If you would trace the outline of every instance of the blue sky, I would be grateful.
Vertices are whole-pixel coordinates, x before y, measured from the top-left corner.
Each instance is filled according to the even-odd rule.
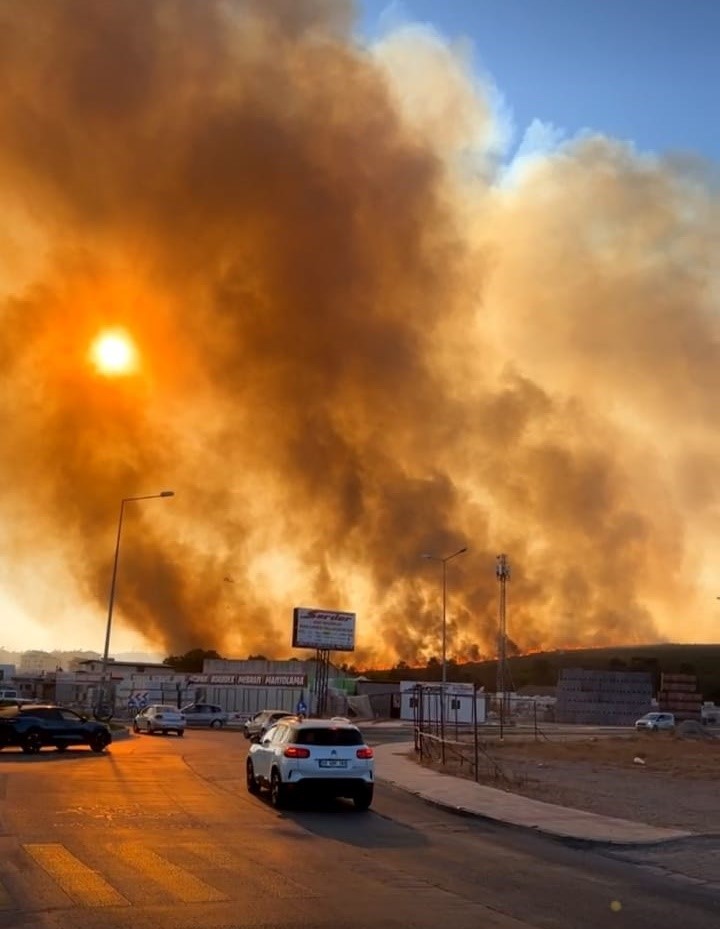
[[[553,124],[571,136],[585,128],[635,143],[640,150],[661,153],[692,152],[720,162],[720,0],[403,0],[402,4],[381,0],[359,0],[362,33],[375,38],[388,22],[407,21],[430,23],[448,38],[472,38],[478,65],[491,74],[513,117],[516,145],[533,119]]]

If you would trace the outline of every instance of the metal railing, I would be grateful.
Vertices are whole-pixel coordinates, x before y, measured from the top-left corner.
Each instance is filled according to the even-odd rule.
[[[551,714],[547,705],[533,698],[520,697],[514,694],[497,695],[487,694],[475,684],[470,690],[466,684],[463,692],[449,683],[444,690],[440,685],[414,685],[410,697],[414,718],[414,748],[420,761],[443,770],[482,781],[508,786],[514,781],[513,774],[499,760],[500,748],[508,737],[517,736],[521,740],[548,740],[542,725]]]

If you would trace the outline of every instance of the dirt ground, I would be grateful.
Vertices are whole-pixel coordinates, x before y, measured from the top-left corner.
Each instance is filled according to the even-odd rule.
[[[618,738],[597,737],[574,741],[547,740],[531,741],[512,740],[484,743],[481,755],[481,782],[548,802],[605,815],[705,834],[720,834],[720,738],[697,741],[685,740],[666,733],[650,733]],[[447,752],[446,772],[472,778],[474,774],[466,760],[462,765],[455,752]],[[474,756],[471,745],[461,750],[469,761]],[[438,761],[432,765],[440,769]]]

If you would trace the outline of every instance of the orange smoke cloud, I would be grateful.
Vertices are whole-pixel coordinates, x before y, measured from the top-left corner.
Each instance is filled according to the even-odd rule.
[[[167,652],[199,646],[235,653],[288,654],[292,606],[356,609],[363,658],[415,660],[438,651],[440,573],[419,554],[470,548],[450,569],[450,651],[461,658],[494,651],[496,612],[495,554],[505,550],[511,557],[510,634],[521,648],[692,637],[688,611],[704,594],[702,552],[716,530],[718,485],[712,412],[717,394],[717,287],[711,261],[718,234],[716,198],[697,169],[647,159],[603,138],[575,141],[502,173],[495,165],[500,136],[482,90],[440,41],[411,30],[368,50],[351,39],[351,6],[317,0],[246,2],[0,0],[0,81],[12,91],[0,97],[0,195],[13,222],[13,241],[0,272],[6,454],[0,466],[8,564],[4,586],[31,609],[36,595],[13,582],[11,565],[60,563],[64,597],[96,605],[101,627],[119,499],[172,487],[173,503],[137,504],[125,529],[118,586],[117,615]],[[99,332],[125,330],[138,356],[132,377],[101,378],[87,355]]]

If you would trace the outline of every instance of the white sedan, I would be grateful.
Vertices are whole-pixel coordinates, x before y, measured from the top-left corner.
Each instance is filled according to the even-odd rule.
[[[134,733],[146,732],[149,734],[175,732],[180,738],[185,734],[186,722],[184,714],[173,705],[149,705],[134,717],[133,728]]]

